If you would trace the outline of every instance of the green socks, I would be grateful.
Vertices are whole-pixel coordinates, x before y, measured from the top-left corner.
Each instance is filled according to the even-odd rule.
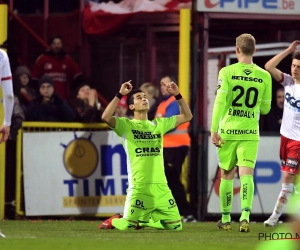
[[[252,207],[254,192],[254,185],[253,176],[251,175],[245,175],[240,178],[241,187],[240,188],[240,196],[242,213],[240,219],[240,221],[245,220],[249,221],[250,214]],[[231,220],[230,212],[231,212],[233,196],[233,180],[226,180],[221,178],[221,181],[219,189],[220,203],[222,215],[222,223],[230,222]]]
[[[249,222],[249,218],[252,207],[254,192],[254,185],[253,176],[251,175],[245,175],[241,177],[240,178],[241,185],[240,190],[240,196],[242,213],[239,221],[246,220]]]
[[[231,220],[230,212],[231,212],[233,196],[233,180],[226,180],[221,178],[221,181],[219,189],[220,203],[222,215],[222,223],[230,222]]]

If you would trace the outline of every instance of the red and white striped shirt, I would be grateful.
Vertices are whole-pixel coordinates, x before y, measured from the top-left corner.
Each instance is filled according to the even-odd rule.
[[[280,131],[281,135],[293,140],[300,141],[300,84],[295,84],[295,83],[291,75],[284,73],[283,72],[282,80],[280,83],[282,84],[285,90],[285,94],[284,109],[281,128]]]

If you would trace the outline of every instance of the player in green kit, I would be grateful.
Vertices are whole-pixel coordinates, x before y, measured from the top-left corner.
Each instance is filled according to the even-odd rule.
[[[168,186],[164,171],[163,150],[163,135],[170,130],[192,119],[192,115],[188,106],[180,94],[177,85],[173,82],[167,83],[167,89],[170,94],[174,95],[180,107],[181,111],[179,115],[166,118],[157,118],[151,121],[148,118],[149,102],[145,94],[140,90],[133,90],[130,81],[122,84],[119,92],[109,104],[103,113],[102,118],[116,133],[121,139],[127,156],[128,186],[124,210],[123,217],[117,214],[100,224],[98,229],[111,229],[116,228],[120,230],[133,229],[137,228],[139,224],[144,223],[149,226],[163,229],[176,230],[182,230],[181,218],[176,203]],[[130,119],[124,117],[120,118],[112,116],[120,100],[125,95],[127,95],[127,102],[129,109],[133,111],[134,117]]]
[[[255,38],[249,34],[242,34],[236,38],[236,52],[238,63],[225,67],[220,70],[218,78],[217,93],[213,110],[211,128],[211,141],[217,147],[219,164],[221,175],[221,181],[219,189],[222,218],[217,225],[219,229],[227,230],[231,230],[231,218],[230,214],[232,205],[233,195],[233,180],[235,172],[235,166],[239,167],[240,185],[241,212],[239,232],[249,232],[249,218],[252,206],[254,191],[254,186],[253,177],[258,148],[259,138],[259,118],[260,114],[267,114],[270,110],[271,106],[272,84],[271,77],[269,73],[252,62],[255,49]]]

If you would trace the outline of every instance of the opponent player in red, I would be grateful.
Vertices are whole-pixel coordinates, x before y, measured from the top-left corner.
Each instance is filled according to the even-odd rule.
[[[285,88],[285,95],[284,108],[282,122],[280,131],[281,137],[280,149],[281,169],[283,175],[282,184],[282,188],[279,195],[272,214],[269,219],[264,222],[264,226],[271,227],[276,226],[278,220],[282,213],[284,208],[293,192],[293,188],[297,192],[295,180],[296,180],[295,176],[299,173],[300,149],[300,50],[297,50],[297,46],[300,45],[300,40],[296,40],[286,49],[274,57],[265,64],[265,69],[270,73],[274,80],[278,81]],[[282,72],[275,67],[287,56],[292,53],[291,75]]]

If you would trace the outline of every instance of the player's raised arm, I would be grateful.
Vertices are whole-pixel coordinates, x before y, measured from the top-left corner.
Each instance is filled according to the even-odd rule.
[[[275,56],[271,59],[265,64],[265,69],[270,73],[274,80],[275,80],[279,83],[282,79],[282,72],[278,69],[276,68],[281,61],[288,55],[292,53],[298,48],[296,48],[299,44],[300,46],[300,40],[295,40],[297,41],[292,42],[290,46],[286,49],[280,53]]]
[[[108,105],[104,111],[102,115],[102,120],[106,123],[112,128],[114,128],[116,123],[116,120],[114,116],[113,115],[121,98],[125,95],[127,95],[132,89],[131,80],[122,84],[120,90],[113,99]]]
[[[179,105],[180,110],[180,114],[178,115],[177,116],[176,127],[186,122],[190,121],[193,117],[193,116],[190,109],[185,101],[179,92],[178,86],[173,82],[171,82],[166,85],[167,89],[167,91],[175,97]]]

